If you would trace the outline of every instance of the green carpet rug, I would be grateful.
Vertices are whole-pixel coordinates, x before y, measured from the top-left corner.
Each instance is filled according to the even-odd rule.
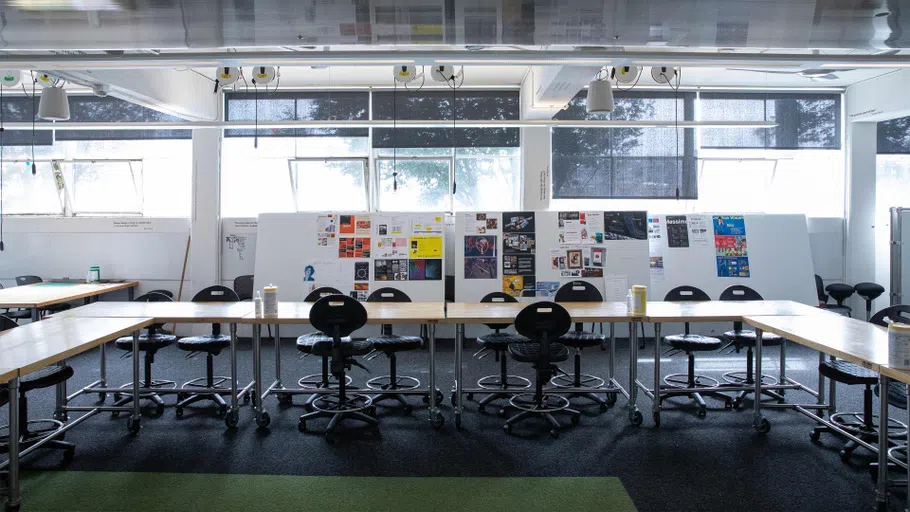
[[[262,475],[88,472],[74,471],[24,472],[22,512],[53,511],[141,511],[145,512],[189,510],[196,511],[312,511],[316,512],[349,511],[360,512],[377,511],[414,512],[443,511],[519,511],[524,512],[561,510],[603,512],[634,512],[636,508],[617,477],[529,477],[525,478],[391,477],[282,476]]]

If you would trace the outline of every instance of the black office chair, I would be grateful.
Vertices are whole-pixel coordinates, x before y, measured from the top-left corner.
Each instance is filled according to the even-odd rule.
[[[53,435],[63,427],[64,423],[55,419],[28,420],[28,409],[27,392],[37,389],[52,387],[71,378],[74,373],[72,367],[65,365],[53,365],[20,377],[19,382],[19,432],[20,438],[19,449],[24,450]],[[71,460],[75,451],[75,444],[59,439],[52,439],[43,444],[41,448],[63,450],[64,462]],[[0,453],[9,453],[9,425],[0,428],[8,433],[0,438]],[[17,327],[16,322],[5,316],[0,316],[0,332]],[[9,389],[7,384],[1,384],[0,389],[0,407],[7,404],[9,400]]]
[[[421,348],[423,341],[419,336],[394,335],[392,329],[392,325],[382,324],[380,336],[366,338],[375,352],[385,354],[389,360],[389,374],[372,378],[365,383],[369,389],[389,391],[418,389],[421,383],[416,377],[399,375],[397,371],[397,353]],[[387,287],[376,290],[368,296],[367,302],[412,302],[406,293],[394,288]],[[412,406],[407,402],[404,395],[391,393],[380,395],[373,399],[374,404],[387,400],[397,400],[402,406],[402,410],[406,415],[412,411]]]
[[[65,303],[60,303],[44,307],[39,310],[39,316],[42,317],[48,313],[57,313],[71,309],[71,304]],[[29,275],[17,276],[15,279],[17,286],[24,286],[43,282],[41,277]],[[10,311],[5,315],[15,320],[27,319],[31,319],[31,310],[27,309],[21,309]]]
[[[518,333],[529,339],[529,343],[511,343],[508,348],[511,355],[516,361],[532,363],[536,374],[534,393],[525,393],[513,396],[509,402],[509,406],[521,411],[505,421],[503,428],[506,433],[511,433],[515,424],[539,414],[546,419],[550,427],[549,435],[556,439],[562,426],[552,414],[559,413],[570,413],[572,425],[580,421],[580,413],[570,408],[570,401],[564,396],[544,393],[543,384],[549,381],[556,369],[554,363],[568,360],[568,348],[557,340],[569,330],[572,324],[570,315],[565,308],[554,302],[538,302],[527,306],[517,315],[514,324]]]
[[[551,379],[551,385],[561,388],[586,388],[591,390],[570,395],[570,397],[583,397],[598,403],[601,411],[606,411],[611,402],[615,401],[615,392],[604,392],[608,398],[601,397],[595,389],[600,388],[605,384],[605,380],[592,374],[582,374],[581,369],[581,349],[600,346],[606,342],[607,337],[602,334],[594,333],[592,323],[592,331],[585,331],[582,323],[576,322],[573,330],[560,337],[558,341],[573,351],[574,355],[574,369],[571,376],[558,368],[558,374]],[[592,284],[584,281],[572,281],[559,288],[554,299],[556,303],[571,302],[603,302],[603,297],[599,290]]]
[[[872,308],[874,300],[883,294],[885,290],[884,287],[876,283],[870,282],[863,282],[855,285],[854,287],[856,294],[863,298],[865,302],[865,320],[870,322]]]
[[[174,294],[170,290],[162,289],[158,289],[147,292],[149,293],[155,293],[163,295],[167,297],[172,300],[174,299]]]
[[[311,348],[314,355],[331,357],[330,370],[338,383],[337,392],[321,394],[312,404],[313,411],[300,416],[298,427],[301,432],[307,432],[307,421],[324,416],[330,418],[325,434],[326,442],[334,443],[336,430],[345,419],[354,419],[370,425],[374,434],[378,432],[379,421],[375,418],[375,407],[371,398],[363,394],[347,394],[345,370],[350,368],[354,356],[369,352],[371,346],[370,342],[362,340],[344,341],[355,331],[365,325],[367,318],[367,312],[363,305],[355,299],[342,295],[329,295],[316,301],[311,308],[309,318],[313,327],[324,333],[330,333],[330,337],[316,341]]]
[[[189,352],[187,358],[191,358],[200,353],[206,353],[206,376],[194,379],[184,383],[182,387],[199,388],[198,392],[178,393],[175,411],[178,418],[183,416],[183,408],[191,404],[203,400],[209,400],[215,402],[219,407],[219,415],[225,415],[227,406],[221,394],[230,390],[230,386],[222,386],[226,382],[230,383],[230,377],[214,376],[214,359],[221,351],[230,347],[231,339],[229,335],[221,334],[221,324],[212,324],[211,334],[181,338],[177,343],[179,349]],[[238,302],[238,296],[231,288],[219,285],[214,285],[203,289],[193,297],[192,302]]]
[[[863,385],[863,412],[844,412],[832,414],[828,420],[844,430],[875,445],[879,432],[878,415],[873,414],[873,389],[879,383],[879,374],[858,365],[842,360],[827,360],[819,364],[819,373],[836,382],[851,385]],[[910,323],[910,305],[896,305],[884,309],[878,312],[870,319],[870,323],[885,327],[892,322]],[[906,387],[902,384],[894,388],[889,387],[887,400],[897,407],[906,408]],[[906,425],[889,417],[889,438],[906,439]],[[859,446],[854,440],[848,440],[840,452],[841,459],[845,462],[849,460],[853,452]],[[818,441],[822,432],[837,433],[825,426],[816,426],[809,436],[814,441]]]
[[[732,347],[731,352],[739,352],[742,348],[746,347],[746,371],[726,372],[722,377],[726,383],[735,386],[751,386],[755,384],[754,367],[754,348],[758,339],[755,331],[743,329],[742,321],[733,322],[734,329],[724,333],[722,337],[727,343],[724,348]],[[723,290],[719,298],[720,301],[758,301],[763,300],[762,296],[755,290],[745,285],[732,285]],[[762,347],[782,346],[784,339],[772,333],[764,332],[762,338]],[[755,392],[751,389],[739,392],[732,405],[736,409],[741,405],[745,397]],[[760,377],[762,385],[774,385],[778,383],[777,378],[763,373]],[[763,390],[762,393],[783,403],[784,397],[778,393],[768,390]]]
[[[687,396],[693,399],[698,406],[696,416],[703,419],[706,415],[706,403],[702,395],[709,396],[723,400],[725,407],[732,407],[732,397],[719,392],[710,392],[702,393],[696,392],[674,391],[674,389],[715,387],[719,386],[718,380],[705,375],[700,375],[695,372],[695,353],[718,350],[722,347],[723,343],[721,339],[690,333],[690,323],[684,322],[684,334],[664,336],[662,341],[671,346],[673,352],[685,352],[688,359],[688,373],[671,374],[664,377],[661,400],[677,396]],[[679,286],[669,291],[663,301],[674,302],[699,302],[711,300],[707,293],[696,287],[690,286]],[[655,423],[659,426],[659,417],[655,417]]]
[[[147,327],[147,332],[139,336],[139,351],[144,352],[144,381],[141,387],[160,389],[176,388],[176,382],[169,380],[155,380],[152,376],[152,366],[156,352],[177,342],[177,337],[172,334],[164,334],[159,331],[164,324],[154,324]],[[156,415],[162,415],[165,405],[161,397],[153,391],[140,393],[140,400],[149,400],[156,406]],[[134,299],[134,302],[172,302],[171,298],[166,295],[156,292],[150,292]],[[127,336],[116,339],[115,346],[120,349],[126,351],[126,355],[132,355],[133,341],[133,336]],[[114,393],[115,406],[121,406],[133,401],[133,393]],[[125,390],[132,387],[132,381],[120,387]],[[120,412],[114,411],[111,416],[117,417]]]
[[[825,290],[836,302],[836,306],[831,306],[824,308],[845,316],[852,317],[852,309],[843,302],[855,293],[855,288],[850,285],[842,283],[834,283],[826,286]]]
[[[329,370],[329,364],[330,354],[323,354],[321,358],[321,373],[307,375],[298,380],[298,385],[304,389],[338,389],[338,384]],[[313,354],[313,348],[316,344],[332,340],[331,336],[322,332],[313,332],[298,337],[296,343],[297,348],[305,357]],[[304,302],[315,302],[326,296],[343,295],[339,290],[331,287],[319,287],[305,297]],[[363,368],[360,364],[353,360],[353,357],[366,355],[370,350],[368,344],[364,353],[355,354],[351,347],[351,363]],[[313,393],[304,405],[309,411],[313,402],[319,397],[319,393]],[[345,385],[348,389],[352,389],[352,378],[347,374]],[[351,343],[350,337],[343,337],[342,343]],[[290,403],[290,398],[278,400],[282,403]],[[284,396],[290,397],[293,395],[285,394]]]
[[[237,295],[240,301],[250,300],[253,298],[254,286],[254,275],[242,275],[235,278],[233,282],[233,289]]]
[[[500,371],[498,375],[489,375],[479,378],[476,385],[480,388],[490,390],[478,405],[479,411],[484,411],[487,404],[502,398],[509,398],[515,393],[510,393],[509,390],[523,389],[530,389],[531,381],[521,376],[508,374],[506,353],[510,344],[515,343],[526,343],[530,341],[522,335],[500,332],[504,329],[510,327],[510,323],[504,324],[484,324],[494,332],[477,337],[476,341],[483,348],[474,355],[480,360],[491,352],[500,364]],[[517,302],[516,298],[504,292],[493,292],[486,295],[481,299],[480,303],[496,303]],[[466,395],[469,400],[473,399],[473,392]]]

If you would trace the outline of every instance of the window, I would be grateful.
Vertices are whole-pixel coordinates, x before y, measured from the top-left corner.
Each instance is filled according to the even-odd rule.
[[[450,187],[451,158],[426,157],[414,158],[393,160],[385,158],[377,160],[379,183],[379,211],[452,211]]]
[[[325,211],[329,210],[352,211],[368,211],[369,199],[367,186],[368,178],[368,166],[367,159],[339,159],[298,159],[289,161],[289,167],[293,177],[296,196],[297,211]],[[342,194],[328,194],[327,191],[342,191]]]
[[[138,215],[142,213],[142,170],[141,161],[129,161],[85,162],[79,161],[68,165],[71,178],[72,209],[75,214],[125,213]]]
[[[698,193],[696,167],[695,136],[693,129],[655,128],[553,128],[551,132],[552,148],[552,190],[554,199],[613,198],[672,198],[695,199]],[[581,91],[555,118],[561,120],[586,120],[603,119],[626,120],[693,120],[695,94],[682,92],[678,94],[653,91],[616,92],[614,96],[614,111],[610,113],[586,113],[586,91]]]

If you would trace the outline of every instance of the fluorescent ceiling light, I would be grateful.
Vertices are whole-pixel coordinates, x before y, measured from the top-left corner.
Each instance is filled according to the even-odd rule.
[[[124,9],[118,0],[9,0],[9,5],[22,10],[31,11],[119,11]]]
[[[826,63],[821,64],[817,67],[824,68],[879,68],[883,69],[892,68],[903,68],[910,67],[910,62],[906,61],[897,61],[893,62],[889,62],[883,63],[879,62],[865,63],[852,63],[848,64]]]

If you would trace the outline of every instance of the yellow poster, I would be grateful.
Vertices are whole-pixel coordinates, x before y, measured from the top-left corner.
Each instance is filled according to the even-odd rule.
[[[521,292],[524,287],[524,276],[517,276],[509,275],[502,278],[503,284],[503,292],[517,298],[521,296]]]
[[[410,258],[441,258],[443,249],[443,238],[439,236],[414,236],[410,238],[410,250],[409,252]]]

